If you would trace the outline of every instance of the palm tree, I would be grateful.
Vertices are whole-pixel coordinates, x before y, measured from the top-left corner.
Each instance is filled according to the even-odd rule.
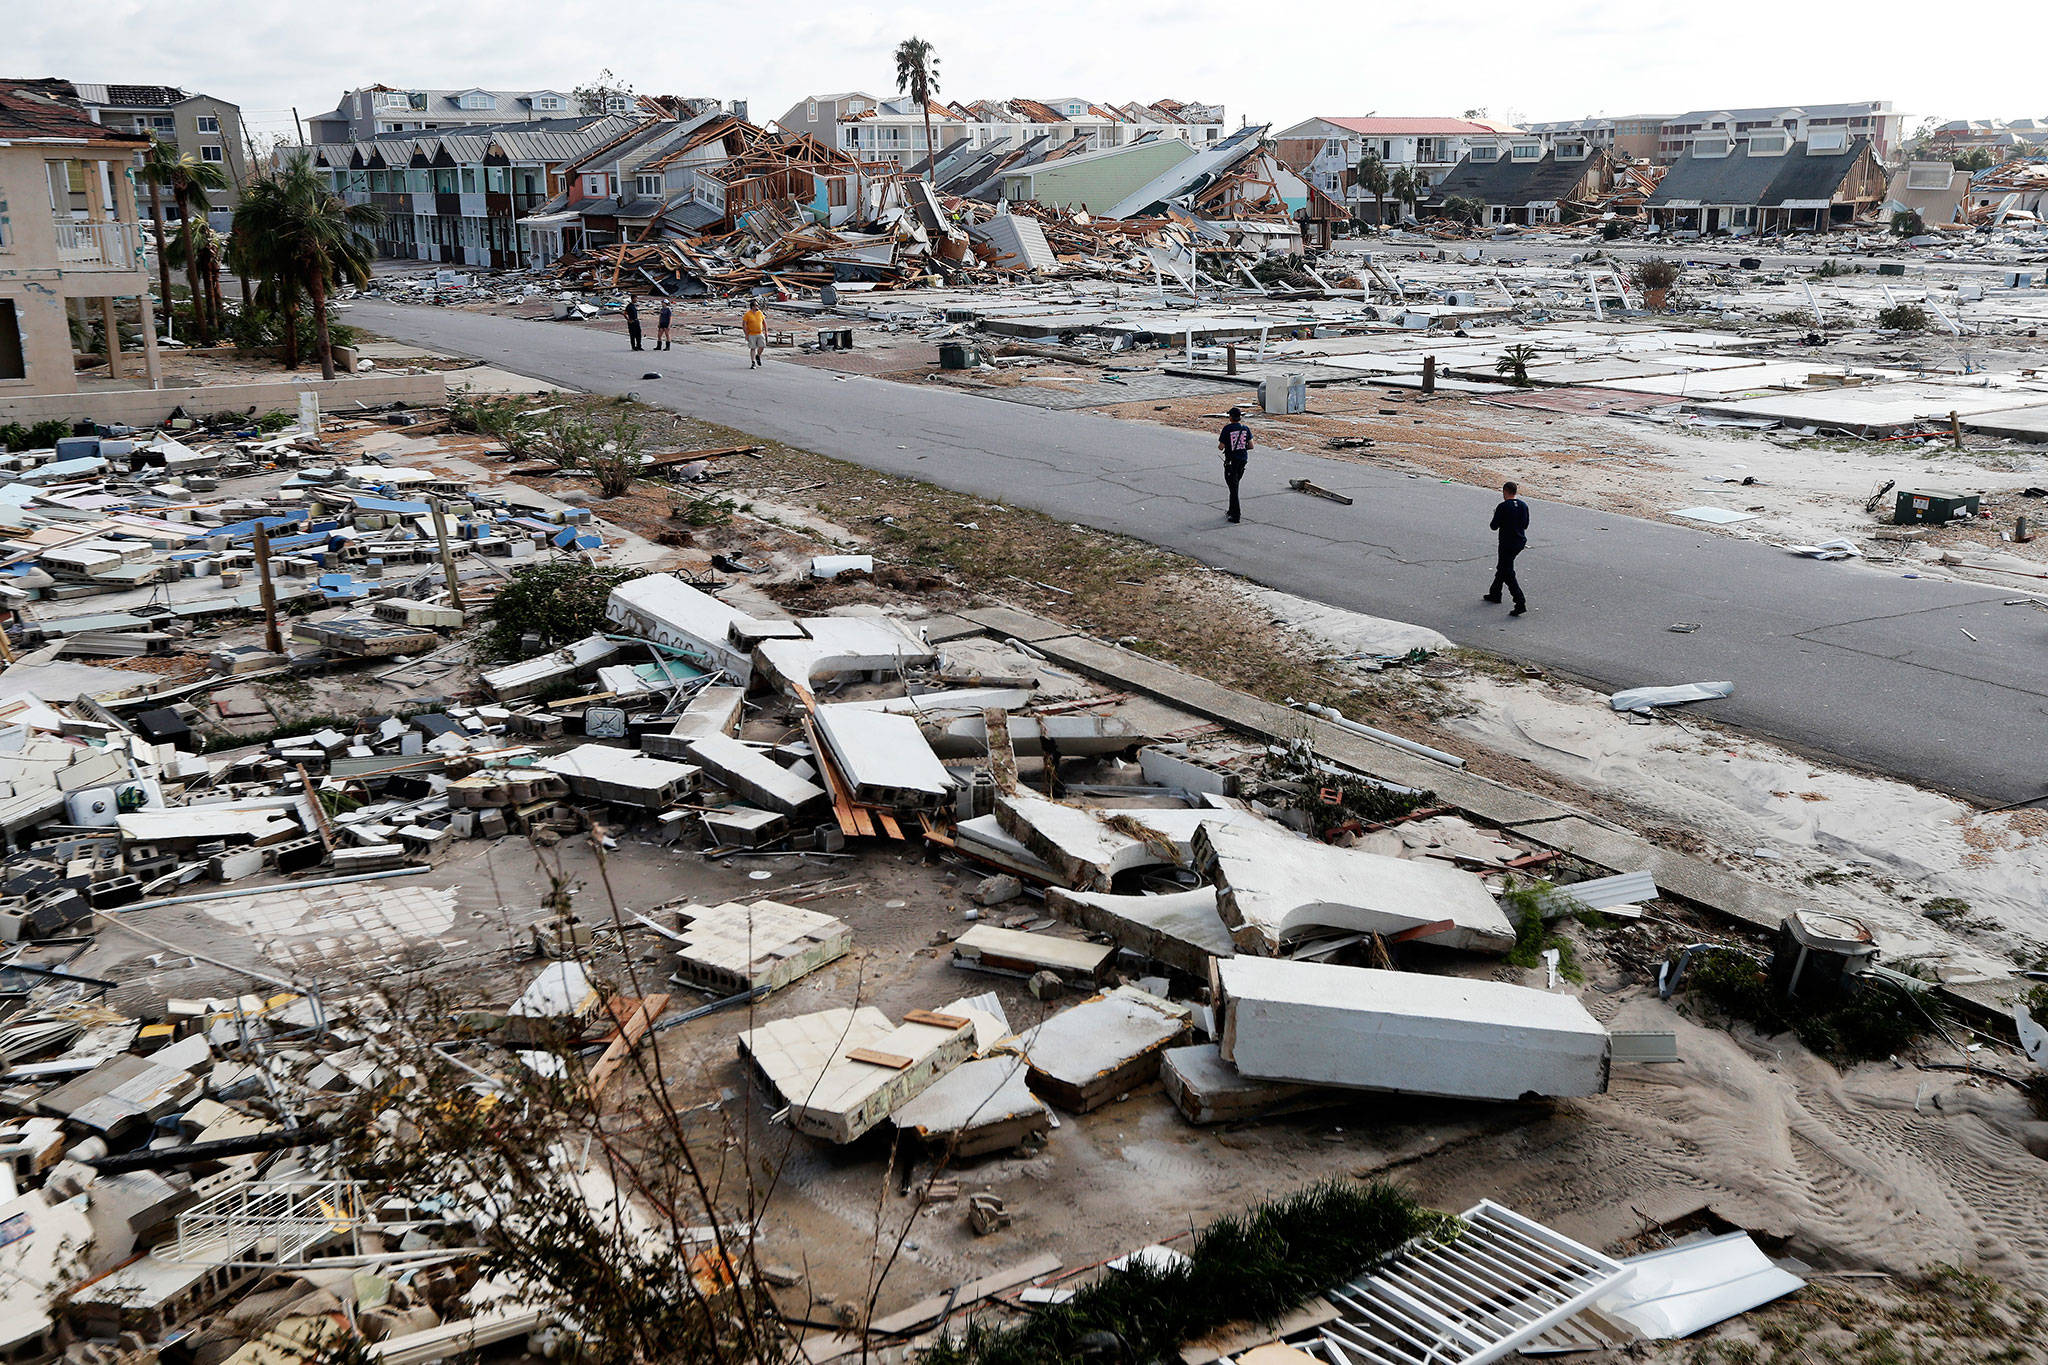
[[[1359,188],[1374,195],[1377,207],[1377,225],[1383,228],[1386,224],[1385,209],[1386,196],[1390,187],[1389,175],[1383,162],[1369,151],[1359,161],[1356,171],[1356,183]]]
[[[284,219],[286,208],[279,179],[265,175],[248,184],[236,211],[230,249],[238,271],[245,279],[253,274],[261,281],[256,294],[256,305],[272,314],[286,369],[295,371],[300,364],[298,321],[298,282],[288,271],[278,272],[271,268],[280,257],[273,226]]]
[[[1394,171],[1389,181],[1389,191],[1394,197],[1398,206],[1404,204],[1412,208],[1419,196],[1419,190],[1414,173],[1408,166],[1401,166]]]
[[[931,43],[913,36],[901,42],[895,51],[897,87],[900,93],[907,93],[919,106],[926,134],[927,176],[935,181],[937,147],[933,145],[930,106],[931,98],[939,92],[939,59]]]
[[[143,159],[140,169],[141,178],[149,187],[159,271],[161,302],[168,320],[172,305],[163,200],[163,190],[172,183],[179,166],[179,158],[174,146],[151,134],[149,149]]]
[[[371,256],[367,233],[383,220],[383,210],[371,204],[350,205],[319,179],[307,156],[299,155],[268,177],[273,187],[254,194],[246,193],[236,216],[236,234],[248,232],[250,257],[277,287],[275,293],[280,300],[296,298],[296,291],[303,287],[310,300],[323,379],[335,378],[327,309],[327,290],[331,283],[351,282],[360,286],[368,283]],[[296,327],[295,315],[286,324]]]
[[[219,164],[204,162],[186,153],[168,161],[165,172],[173,203],[180,208],[180,254],[186,270],[195,335],[202,345],[212,341],[219,319],[211,304],[215,290],[202,287],[202,273],[206,268],[208,251],[201,238],[211,233],[205,218],[211,205],[208,191],[227,188],[228,181],[224,170]],[[171,308],[165,271],[166,311]],[[212,255],[217,262],[219,249],[216,241]]]

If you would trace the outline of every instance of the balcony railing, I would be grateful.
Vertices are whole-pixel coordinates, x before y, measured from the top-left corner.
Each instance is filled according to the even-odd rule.
[[[64,269],[136,270],[141,268],[141,234],[137,225],[116,222],[90,223],[60,220],[55,225],[58,259]]]

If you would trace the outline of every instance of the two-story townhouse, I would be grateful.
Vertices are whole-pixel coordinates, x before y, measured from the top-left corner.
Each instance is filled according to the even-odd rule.
[[[108,379],[135,387],[160,387],[155,321],[132,174],[135,157],[148,146],[146,136],[97,124],[77,110],[31,94],[16,93],[0,82],[0,416],[7,414],[9,398],[78,392],[79,376],[73,322],[86,332],[99,325]],[[120,310],[125,300],[135,300],[140,316],[141,366],[122,342]]]
[[[1379,208],[1376,196],[1356,185],[1356,168],[1368,153],[1382,162],[1390,173],[1405,167],[1423,191],[1435,185],[1477,146],[1505,146],[1516,130],[1508,124],[1469,119],[1364,116],[1360,117],[1317,116],[1277,133],[1277,156],[1319,190],[1351,206],[1354,215],[1372,222]],[[1391,217],[1397,212],[1390,199],[1386,209]]]
[[[1095,151],[1119,147],[1153,133],[1200,146],[1214,146],[1223,135],[1221,106],[1166,100],[1153,105],[1133,104],[1118,106],[1077,97],[932,102],[930,113],[932,149],[926,146],[925,111],[906,98],[880,99],[861,91],[806,97],[776,121],[783,130],[807,134],[828,146],[870,161],[889,161],[903,167],[923,166],[932,150],[941,154],[963,141],[976,148],[1021,147],[1040,138],[1053,147],[1080,141]]]
[[[1814,133],[1841,133],[1846,141],[1867,138],[1873,155],[1887,163],[1902,146],[1903,114],[1893,111],[1890,100],[1860,102],[1715,110],[1695,110],[1668,118],[1660,127],[1656,160],[1669,165],[1680,158],[1695,140],[1717,141],[1763,130],[1783,131],[1794,144],[1807,141]]]
[[[1583,143],[1592,150],[1609,152],[1620,162],[1652,161],[1657,158],[1661,129],[1667,118],[1663,115],[1594,116],[1575,120],[1525,123],[1521,131],[1539,136],[1549,145],[1555,146],[1558,142]]]
[[[377,84],[344,92],[334,109],[305,120],[312,145],[334,145],[376,138],[383,135],[497,126],[511,122],[576,117],[582,114],[572,93],[562,90],[414,89]],[[635,102],[632,96],[613,96],[619,107],[604,112],[622,115],[631,114]]]
[[[398,134],[312,148],[313,164],[348,202],[375,204],[386,214],[374,233],[378,252],[385,256],[501,269],[529,264],[519,224],[564,187],[564,168],[637,125],[625,117],[605,116],[521,122],[428,135]]]

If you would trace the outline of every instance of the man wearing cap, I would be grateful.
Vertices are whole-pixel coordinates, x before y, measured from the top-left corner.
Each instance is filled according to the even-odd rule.
[[[1229,420],[1219,434],[1219,447],[1222,453],[1224,478],[1229,492],[1228,522],[1235,523],[1241,522],[1239,485],[1247,466],[1253,440],[1251,430],[1242,423],[1242,408],[1233,407],[1229,411]]]

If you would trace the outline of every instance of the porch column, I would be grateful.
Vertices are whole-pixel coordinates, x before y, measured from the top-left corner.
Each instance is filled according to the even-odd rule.
[[[105,339],[105,349],[109,378],[123,378],[121,357],[122,353],[118,331],[118,323],[114,297],[109,296],[99,299],[101,317]]]
[[[139,297],[145,371],[149,389],[161,389],[160,359],[157,341],[156,323],[151,295],[145,290]]]

